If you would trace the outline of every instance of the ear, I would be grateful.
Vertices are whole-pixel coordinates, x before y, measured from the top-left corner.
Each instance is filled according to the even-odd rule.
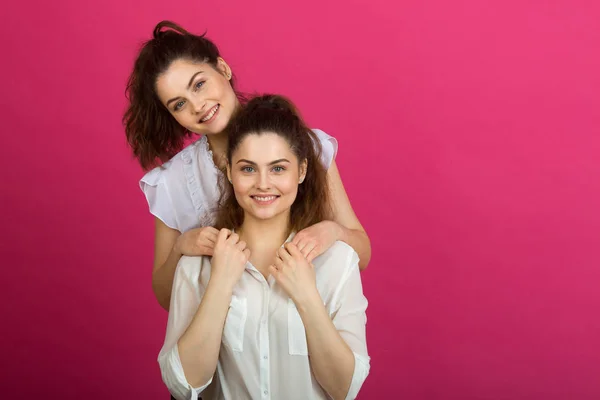
[[[231,80],[232,76],[231,68],[229,66],[222,57],[218,57],[217,62],[217,69],[227,80]]]
[[[306,159],[305,159],[300,163],[299,174],[299,184],[303,183],[303,182],[305,178],[306,177],[308,164]]]
[[[232,183],[231,172],[231,168],[229,162],[227,162],[226,169],[226,171],[227,177],[230,183]]]

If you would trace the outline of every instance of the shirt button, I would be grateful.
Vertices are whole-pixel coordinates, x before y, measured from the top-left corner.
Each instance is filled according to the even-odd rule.
[[[266,360],[268,359],[268,356],[265,355],[264,357],[263,355],[263,359]]]
[[[266,396],[268,393],[268,391],[266,390],[263,392]]]

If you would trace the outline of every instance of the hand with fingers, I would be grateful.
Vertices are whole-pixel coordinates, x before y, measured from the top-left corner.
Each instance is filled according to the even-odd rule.
[[[318,256],[322,254],[334,244],[340,235],[340,227],[336,222],[330,221],[323,221],[302,230],[295,235],[292,242],[300,251],[305,258],[310,262],[311,262]]]
[[[273,276],[277,282],[294,302],[298,306],[319,296],[316,285],[316,276],[313,265],[309,262],[296,245],[290,242],[278,250],[274,263],[269,267],[269,271]]]
[[[228,290],[232,290],[240,279],[244,271],[250,255],[250,251],[247,247],[245,242],[240,240],[239,235],[227,229],[221,229],[218,234],[214,248],[211,266],[211,281],[218,280]]]
[[[189,230],[182,234],[178,239],[177,244],[178,248],[182,255],[189,256],[201,256],[203,255],[212,256],[219,232],[218,230],[213,227],[208,226]]]

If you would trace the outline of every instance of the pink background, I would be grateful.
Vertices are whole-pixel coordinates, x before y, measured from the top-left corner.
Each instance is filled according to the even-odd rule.
[[[168,399],[155,359],[163,340],[166,318],[150,290],[154,224],[137,183],[142,173],[128,152],[120,119],[125,105],[124,86],[136,49],[160,19],[172,19],[197,32],[208,30],[246,89],[287,94],[299,104],[311,126],[320,128],[340,139],[338,162],[352,202],[373,241],[373,260],[362,278],[370,302],[368,336],[373,369],[359,397],[368,399],[600,399],[600,165],[597,158],[600,151],[600,4],[592,0],[518,1],[363,0],[359,1],[215,1],[105,0],[101,1],[13,2],[2,23],[2,212],[1,398],[107,399],[112,398]]]

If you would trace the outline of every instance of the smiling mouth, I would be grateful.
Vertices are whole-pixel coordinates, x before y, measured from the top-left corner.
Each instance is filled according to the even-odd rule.
[[[216,114],[220,108],[220,104],[217,104],[208,111],[203,118],[201,118],[199,122],[201,123],[205,123],[211,121]]]
[[[253,195],[255,196],[250,196],[253,200],[259,204],[263,205],[267,205],[270,204],[280,197],[281,196],[273,195],[265,195],[261,196]]]

